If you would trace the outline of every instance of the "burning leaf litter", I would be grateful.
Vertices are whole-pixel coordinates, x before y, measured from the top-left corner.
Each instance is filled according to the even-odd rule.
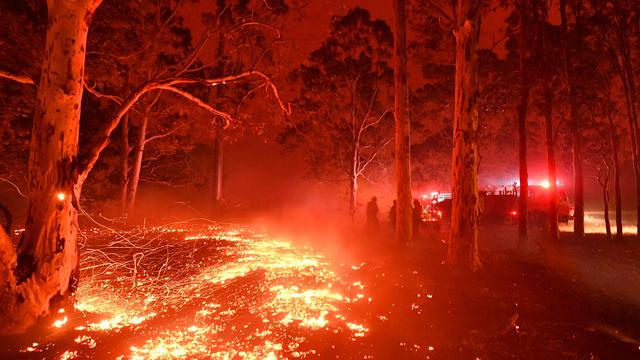
[[[297,246],[286,240],[270,238],[245,228],[227,225],[183,223],[144,230],[107,234],[95,228],[84,244],[81,271],[82,282],[77,290],[76,312],[61,309],[50,331],[73,331],[74,345],[56,349],[59,358],[67,358],[103,356],[107,343],[103,338],[117,338],[119,347],[110,353],[121,358],[141,359],[152,358],[236,358],[257,359],[280,358],[287,354],[292,357],[319,356],[318,350],[301,346],[314,332],[325,331],[340,332],[351,338],[366,336],[369,330],[366,324],[358,323],[342,314],[341,310],[350,303],[364,298],[365,286],[359,281],[348,283],[333,271],[328,260],[308,246]],[[34,344],[22,351],[38,351],[59,345],[52,342],[44,345]]]

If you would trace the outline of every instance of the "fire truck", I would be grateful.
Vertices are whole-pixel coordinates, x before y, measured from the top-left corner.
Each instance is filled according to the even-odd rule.
[[[505,186],[495,187],[488,187],[479,192],[479,199],[480,221],[484,223],[517,223],[518,217],[518,203],[520,196],[520,187],[515,184]],[[529,184],[528,208],[529,218],[532,223],[543,223],[547,219],[550,190],[549,182],[542,182],[541,184]],[[432,192],[429,196],[423,196],[423,205],[425,209],[424,217],[426,221],[449,222],[451,211],[451,193]],[[566,223],[572,218],[573,208],[563,187],[557,186],[558,201],[557,205],[559,222]]]
[[[549,196],[551,195],[549,183],[545,181],[539,184],[533,185],[529,185],[528,207],[529,217],[534,221],[539,222],[543,221],[547,218],[549,203]],[[558,221],[561,223],[567,223],[568,221],[573,219],[573,209],[566,192],[563,186],[557,185],[557,194],[558,198],[557,203],[557,211]]]

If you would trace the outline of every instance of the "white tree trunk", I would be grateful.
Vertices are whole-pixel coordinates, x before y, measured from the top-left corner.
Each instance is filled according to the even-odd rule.
[[[351,174],[349,182],[349,212],[352,223],[354,225],[356,210],[357,212],[357,196],[358,188],[357,175]]]
[[[211,192],[211,202],[212,214],[217,214],[220,208],[222,198],[223,180],[223,161],[224,131],[222,127],[217,127],[215,131],[212,157]]]
[[[0,272],[0,285],[4,289],[0,297],[0,333],[19,333],[24,331],[62,302],[72,296],[78,284],[78,257],[77,234],[78,230],[77,217],[78,202],[84,177],[80,175],[77,161],[79,137],[80,113],[83,89],[84,67],[87,33],[92,15],[99,4],[100,0],[48,0],[48,26],[44,61],[34,117],[30,150],[28,178],[29,190],[29,209],[25,232],[18,246],[17,255],[5,233],[0,234],[0,257],[2,261]]]
[[[121,158],[121,191],[120,195],[121,211],[123,214],[127,212],[127,205],[129,182],[129,166],[128,161],[130,149],[129,140],[128,141],[129,133],[129,126],[128,115],[126,115],[122,118],[121,129],[121,145],[122,149]]]
[[[132,173],[128,207],[128,214],[131,215],[135,212],[136,201],[141,170],[142,162],[144,154],[146,142],[146,134],[148,122],[149,111],[146,111],[143,117],[138,136],[138,141],[135,150],[135,158]]]

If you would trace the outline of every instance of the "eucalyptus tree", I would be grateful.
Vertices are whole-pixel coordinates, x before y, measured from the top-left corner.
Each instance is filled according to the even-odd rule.
[[[299,95],[293,104],[302,111],[290,119],[292,123],[280,136],[280,142],[287,146],[302,148],[313,176],[326,180],[346,181],[348,185],[349,213],[353,218],[357,208],[357,197],[360,179],[365,178],[378,161],[384,161],[386,145],[392,140],[392,84],[393,71],[390,65],[393,42],[393,35],[388,25],[382,20],[372,19],[368,11],[361,8],[353,8],[344,15],[334,17],[330,26],[329,34],[320,47],[312,52],[308,60],[291,74],[291,78],[299,87]]]
[[[481,267],[478,244],[479,193],[478,186],[478,174],[479,160],[478,137],[479,106],[481,101],[479,74],[479,47],[482,12],[486,4],[484,0],[461,0],[453,1],[425,0],[421,4],[430,11],[452,31],[455,39],[455,76],[453,118],[453,144],[451,178],[452,186],[451,230],[448,244],[447,261],[452,268],[467,271],[475,271]]]
[[[638,123],[638,92],[637,88],[638,54],[632,45],[634,40],[640,41],[640,28],[637,23],[640,13],[640,4],[635,1],[621,0],[593,1],[588,1],[593,11],[591,22],[593,37],[598,48],[605,51],[609,66],[606,67],[612,70],[616,75],[620,89],[621,97],[624,101],[624,109],[626,114],[636,189],[636,208],[637,212],[636,225],[640,227],[640,127]],[[612,134],[613,144],[620,140],[615,140],[618,136],[613,128]],[[621,219],[616,218],[616,223],[621,223]],[[618,231],[618,238],[622,232]]]
[[[400,245],[405,245],[411,240],[413,231],[418,231],[418,229],[412,229],[412,202],[410,152],[410,135],[411,131],[410,126],[409,95],[407,68],[406,1],[402,0],[394,0],[394,98],[395,104],[394,108],[395,122],[395,161],[397,205],[396,226],[396,239]]]
[[[83,93],[87,84],[85,78],[87,43],[91,20],[98,13],[101,0],[52,0],[47,2],[46,36],[34,114],[28,168],[28,195],[29,207],[25,229],[16,249],[6,233],[0,230],[0,285],[4,290],[0,295],[0,305],[5,310],[0,317],[0,333],[21,333],[64,301],[72,299],[79,280],[78,227],[78,214],[83,186],[88,176],[109,143],[110,136],[118,126],[121,119],[147,94],[154,91],[167,91],[180,96],[228,122],[232,121],[232,116],[211,106],[188,90],[195,86],[216,86],[223,83],[229,84],[244,81],[261,82],[275,97],[282,111],[288,112],[287,106],[281,101],[272,79],[266,74],[255,69],[216,77],[195,77],[184,73],[194,66],[199,46],[170,68],[155,77],[139,84],[126,97],[108,96],[120,106],[85,143],[80,143],[80,126]],[[107,97],[94,89],[96,96]],[[206,43],[206,34],[202,43]]]

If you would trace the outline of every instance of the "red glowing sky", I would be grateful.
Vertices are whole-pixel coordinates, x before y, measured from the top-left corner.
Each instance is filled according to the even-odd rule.
[[[267,139],[249,136],[232,145],[225,147],[225,189],[228,196],[237,199],[241,202],[257,202],[263,204],[279,202],[278,200],[299,199],[303,192],[308,191],[310,183],[301,181],[306,171],[304,162],[299,155],[291,154],[283,154],[273,138]],[[278,77],[283,77],[305,60],[310,52],[319,46],[328,34],[329,23],[332,16],[346,13],[350,9],[357,6],[369,9],[373,18],[383,19],[392,26],[392,1],[354,0],[313,0],[306,7],[292,12],[288,15],[283,33],[286,43],[286,55],[281,57],[280,62],[281,72]],[[499,55],[504,53],[504,20],[509,10],[498,8],[484,13],[481,46],[487,48],[493,47]],[[202,12],[207,10],[207,6],[215,7],[215,0],[188,5],[183,14],[186,22],[192,29],[194,39],[198,39],[203,29],[200,21]],[[413,88],[421,85],[420,64],[415,60],[409,59],[410,83]],[[543,158],[536,159],[533,151],[530,163],[533,174],[538,167],[542,171]],[[286,101],[296,94],[282,82],[277,80]],[[393,185],[389,184],[380,184],[375,191],[392,193]],[[274,135],[278,130],[278,124],[271,129],[267,129],[267,134]],[[203,57],[208,58],[214,52],[212,47],[203,53]],[[552,15],[552,22],[557,23],[557,8]],[[414,184],[415,190],[420,190],[422,184]],[[518,171],[514,168],[514,179]],[[495,41],[500,43],[494,47]]]

